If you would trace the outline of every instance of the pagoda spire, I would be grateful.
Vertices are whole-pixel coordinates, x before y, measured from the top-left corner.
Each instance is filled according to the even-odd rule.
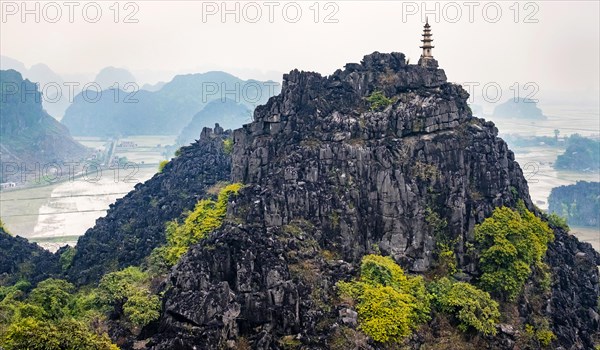
[[[431,27],[428,22],[428,17],[426,17],[426,22],[424,26],[421,42],[423,43],[420,47],[423,51],[420,57],[419,64],[426,67],[433,67],[433,66],[437,67],[437,61],[433,59],[432,50],[434,47],[432,44],[433,41],[431,31]]]

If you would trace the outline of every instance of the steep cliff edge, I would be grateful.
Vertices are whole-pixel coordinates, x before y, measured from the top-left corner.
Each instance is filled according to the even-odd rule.
[[[111,206],[106,216],[97,220],[96,225],[79,238],[73,263],[67,273],[68,278],[76,284],[85,284],[98,282],[103,274],[132,265],[138,265],[149,255],[152,250],[165,243],[165,222],[179,217],[187,210],[191,210],[199,199],[205,196],[208,189],[222,181],[228,181],[230,177],[231,159],[223,150],[223,138],[229,135],[220,128],[219,135],[204,133],[197,142],[180,149],[179,155],[167,164],[162,171],[143,184],[137,184],[134,190]]]
[[[356,329],[356,313],[338,298],[334,283],[356,277],[358,263],[365,254],[380,253],[391,256],[410,272],[427,276],[439,266],[438,243],[451,242],[464,281],[478,278],[477,263],[468,249],[474,240],[474,227],[500,206],[515,207],[519,200],[539,215],[530,200],[527,184],[512,152],[498,136],[493,123],[472,117],[466,102],[468,95],[461,87],[447,82],[443,70],[406,64],[403,53],[365,55],[361,64],[350,64],[328,77],[296,70],[285,76],[281,94],[256,109],[253,122],[234,132],[231,180],[247,185],[230,204],[224,225],[192,248],[170,272],[159,329],[147,346],[154,349],[237,348],[271,349],[288,348],[383,348]],[[504,317],[497,337],[473,337],[463,344],[450,342],[450,348],[518,349],[518,329],[535,313],[549,318],[556,338],[552,346],[565,349],[590,349],[598,330],[598,253],[561,229],[555,227],[555,241],[550,245],[546,259],[552,271],[551,298],[534,302],[533,292],[527,288],[518,301],[513,315]],[[443,340],[434,322],[407,341],[411,348],[417,348]]]

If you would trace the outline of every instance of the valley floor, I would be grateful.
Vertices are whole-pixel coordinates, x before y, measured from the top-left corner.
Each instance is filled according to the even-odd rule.
[[[117,148],[114,156],[127,158],[127,167],[112,168],[104,167],[101,173],[91,169],[89,180],[79,176],[71,181],[65,176],[65,181],[47,185],[1,192],[0,216],[11,233],[39,243],[42,247],[53,251],[66,244],[74,245],[78,237],[95,224],[96,219],[105,215],[109,205],[132,190],[137,183],[142,183],[149,179],[157,172],[158,164],[164,158],[163,153],[166,145],[174,142],[176,136],[145,136],[126,138],[138,146],[130,148]],[[89,147],[100,148],[108,141],[95,138],[82,138],[77,140]],[[98,174],[98,181],[93,178]]]

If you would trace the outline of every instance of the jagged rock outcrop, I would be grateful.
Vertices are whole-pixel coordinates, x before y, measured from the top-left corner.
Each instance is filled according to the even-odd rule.
[[[0,227],[0,286],[9,285],[21,280],[26,280],[30,282],[34,285],[47,278],[60,275],[61,271],[59,260],[59,256],[55,255],[33,243],[28,242],[27,239],[17,236],[12,236]]]
[[[176,141],[177,145],[186,145],[195,140],[197,136],[204,127],[211,127],[216,124],[218,124],[225,129],[237,129],[250,120],[252,116],[252,110],[243,104],[230,99],[216,99],[208,103],[200,112],[196,113],[190,122],[180,133]]]
[[[414,271],[422,272],[430,267],[436,239],[427,222],[428,213],[435,211],[448,220],[449,234],[464,243],[470,239],[474,225],[490,214],[494,207],[513,204],[520,197],[531,206],[526,183],[512,153],[498,136],[493,124],[472,117],[466,104],[467,94],[460,87],[446,82],[444,71],[405,64],[402,54],[366,56],[362,65],[352,64],[326,78],[314,73],[292,72],[284,78],[283,93],[256,110],[255,122],[234,133],[236,148],[233,157],[233,181],[262,186],[260,197],[268,209],[262,219],[269,226],[284,225],[297,218],[306,218],[316,225],[328,228],[323,239],[327,249],[339,250],[348,261],[358,261],[375,243],[385,253],[390,254]],[[365,97],[380,89],[397,100],[394,104],[379,112],[370,111]]]
[[[256,109],[253,122],[235,131],[231,180],[248,185],[230,204],[225,224],[191,249],[172,270],[166,291],[160,326],[147,347],[154,349],[201,349],[238,348],[269,349],[292,348],[328,349],[349,336],[342,330],[356,327],[356,314],[336,298],[335,282],[356,276],[356,265],[365,254],[377,252],[392,256],[412,273],[426,273],[436,267],[436,244],[443,238],[457,241],[455,252],[466,278],[477,278],[478,272],[466,245],[473,242],[473,228],[499,206],[514,206],[519,199],[538,214],[529,197],[527,183],[505,142],[498,137],[494,124],[472,116],[466,102],[468,95],[461,87],[447,82],[443,70],[406,64],[402,53],[366,55],[361,64],[350,64],[327,78],[315,73],[293,71],[284,77],[282,93]],[[598,254],[588,245],[556,228],[556,240],[551,245],[546,259],[552,269],[553,285],[545,308],[535,311],[550,319],[557,338],[555,349],[589,349],[598,330]],[[503,323],[496,337],[477,338],[478,346],[493,349],[516,349],[515,327]],[[514,324],[523,324],[534,306],[525,294],[520,300]],[[380,110],[371,110],[367,97],[380,90],[393,102]],[[351,347],[380,348],[354,332]],[[418,334],[409,341],[416,350],[426,341]],[[435,224],[445,219],[447,225],[442,229]]]
[[[231,159],[223,150],[223,138],[228,136],[221,128],[215,133],[207,128],[196,143],[180,149],[180,154],[168,163],[162,171],[143,184],[137,184],[134,190],[111,206],[106,216],[97,220],[96,225],[79,238],[77,245],[77,251],[71,267],[67,273],[69,279],[78,284],[85,284],[98,281],[104,273],[117,270],[132,265],[139,265],[150,253],[154,248],[165,243],[165,223],[182,215],[184,211],[192,209],[198,200],[206,195],[206,191],[219,182],[230,180]]]
[[[560,229],[555,229],[555,242],[549,246],[546,260],[552,271],[552,296],[546,311],[552,319],[554,332],[558,338],[558,344],[562,345],[564,349],[594,349],[594,336],[596,341],[600,340],[600,317],[598,307],[600,300],[600,293],[598,267],[600,263],[600,256],[589,243],[580,242],[577,238]]]

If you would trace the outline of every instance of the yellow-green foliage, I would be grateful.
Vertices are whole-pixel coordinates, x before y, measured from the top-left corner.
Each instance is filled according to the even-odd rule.
[[[547,215],[548,222],[553,225],[557,227],[561,228],[566,231],[570,231],[566,218],[562,217],[555,213],[551,213]]]
[[[456,256],[449,244],[442,243],[438,243],[437,248],[438,246],[438,258],[439,268],[440,272],[444,275],[454,275],[458,270]]]
[[[157,295],[152,294],[149,289],[149,278],[148,274],[137,267],[129,267],[125,269],[105,275],[99,284],[98,289],[101,294],[101,299],[103,303],[117,310],[122,309],[124,315],[131,324],[137,327],[142,327],[155,320],[160,316],[160,301]]]
[[[220,227],[225,216],[230,195],[236,195],[243,186],[238,183],[223,187],[218,195],[217,200],[205,199],[199,201],[192,212],[191,211],[181,225],[175,220],[168,223],[166,227],[167,244],[157,249],[155,253],[162,257],[166,264],[170,266],[176,264],[179,259],[188,249],[192,245],[204,238],[207,234]]]
[[[233,144],[233,139],[229,138],[228,138],[223,141],[224,152],[227,154],[231,154],[233,152],[233,148],[234,142]]]
[[[95,307],[94,303],[82,302],[82,295],[75,292],[75,287],[66,281],[57,279],[48,279],[41,282],[27,295],[26,291],[29,287],[28,282],[19,282],[13,286],[0,288],[0,347],[7,350],[36,349],[53,350],[74,349],[99,349],[114,350],[118,348],[111,343],[107,335],[95,331],[87,321],[86,316],[90,308]]]
[[[73,294],[75,287],[70,283],[64,280],[50,278],[44,281],[40,282],[36,288],[32,290],[27,300],[32,304],[39,307],[43,310],[43,317],[50,320],[57,320],[69,315],[69,307],[73,299]]]
[[[428,321],[430,312],[430,297],[426,290],[422,277],[410,277],[405,275],[403,270],[391,258],[377,255],[366,255],[362,261],[360,278],[355,281],[338,283],[338,288],[342,296],[349,297],[357,301],[357,309],[361,329],[375,341],[383,343],[399,342],[408,336],[419,324]]]
[[[526,324],[524,328],[526,334],[530,341],[537,342],[543,347],[548,347],[552,341],[556,339],[556,335],[550,330],[547,319],[542,319],[536,327],[530,324]]]
[[[411,295],[403,293],[389,286],[374,286],[365,284],[357,306],[357,311],[360,317],[360,323],[361,329],[375,341],[385,343],[398,341],[407,337],[411,332],[413,328],[413,324],[411,319],[412,303],[414,300]]]
[[[407,279],[401,267],[394,262],[392,258],[378,255],[368,255],[362,258],[360,279],[368,284],[400,287]]]
[[[44,321],[30,317],[26,317],[18,320],[10,325],[4,337],[0,343],[1,347],[7,350],[79,350],[83,349],[106,350],[118,350],[118,347],[110,342],[110,340],[106,334],[99,335],[90,331],[84,323],[71,319],[65,319],[55,322]]]
[[[374,91],[371,95],[366,98],[367,102],[371,105],[370,106],[371,111],[379,111],[385,109],[385,108],[393,103],[393,101],[389,98],[381,91]]]
[[[158,296],[150,293],[146,290],[141,290],[133,293],[127,298],[127,302],[123,306],[123,310],[124,314],[133,325],[140,327],[146,325],[160,317],[160,300]]]
[[[541,329],[543,330],[539,330],[536,332],[536,336],[541,345],[545,347],[549,346],[553,340],[557,339],[555,335],[551,330],[547,329]]]
[[[500,315],[498,308],[498,303],[492,299],[489,293],[478,289],[474,286],[468,283],[462,282],[455,282],[445,277],[435,282],[431,283],[430,288],[434,303],[439,311],[455,316],[459,323],[458,329],[466,331],[471,327],[480,332],[487,335],[491,334],[496,335],[496,325],[499,319]]]
[[[520,294],[524,284],[531,272],[531,265],[536,264],[543,264],[542,259],[546,252],[548,244],[554,239],[553,233],[546,223],[527,210],[521,200],[516,210],[505,207],[496,208],[491,216],[475,227],[475,238],[480,254],[479,264],[483,273],[480,280],[481,287],[488,292],[513,300]]]
[[[158,172],[161,173],[162,173],[162,172],[164,168],[169,162],[168,160],[164,160],[160,161],[158,168]]]
[[[302,344],[300,340],[296,339],[292,335],[288,335],[283,337],[279,340],[279,343],[282,349],[290,349],[288,350],[295,349],[299,349]]]

